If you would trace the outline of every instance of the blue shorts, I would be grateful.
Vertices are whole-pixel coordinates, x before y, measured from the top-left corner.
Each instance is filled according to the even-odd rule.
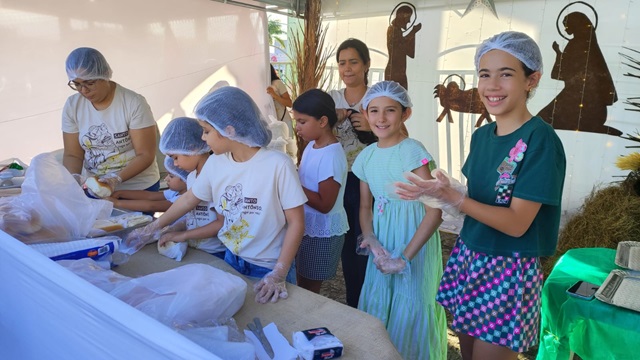
[[[229,250],[227,248],[225,255],[224,260],[236,270],[242,274],[246,276],[253,277],[261,279],[268,273],[273,270],[271,269],[252,264],[239,256],[234,254]],[[296,281],[295,259],[288,272],[286,280],[288,282],[295,285]]]

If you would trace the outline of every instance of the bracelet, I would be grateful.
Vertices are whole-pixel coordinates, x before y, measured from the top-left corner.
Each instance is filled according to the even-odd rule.
[[[407,259],[403,253],[402,252],[400,256],[408,265],[410,262],[411,261]]]

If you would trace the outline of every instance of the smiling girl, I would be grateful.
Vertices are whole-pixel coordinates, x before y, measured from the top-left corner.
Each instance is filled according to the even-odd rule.
[[[469,154],[462,170],[467,179],[468,194],[459,187],[451,185],[452,180],[439,171],[434,181],[408,176],[413,184],[397,184],[400,196],[411,200],[423,196],[434,198],[445,206],[454,207],[466,214],[462,229],[446,266],[436,300],[453,315],[452,327],[460,339],[461,352],[464,359],[517,359],[517,354],[537,345],[543,275],[539,257],[553,255],[557,243],[566,160],[562,144],[551,126],[529,112],[526,103],[532,91],[538,86],[542,72],[542,56],[536,43],[526,34],[509,30],[485,40],[476,50],[475,63],[479,76],[478,91],[486,108],[496,121],[477,129],[472,136]]]
[[[442,221],[440,209],[432,209],[417,201],[404,201],[394,195],[390,184],[403,179],[403,172],[413,172],[421,177],[430,178],[430,168],[435,167],[434,160],[421,143],[408,137],[403,130],[403,124],[411,115],[411,102],[406,90],[396,82],[384,81],[373,85],[362,100],[365,117],[379,141],[365,148],[356,159],[352,168],[354,173],[360,180],[361,201],[360,210],[360,224],[364,238],[362,247],[369,247],[374,257],[369,256],[366,273],[358,308],[379,318],[386,327],[392,341],[404,359],[446,359],[446,322],[444,309],[434,301],[442,272],[442,260],[440,236],[437,230]]]

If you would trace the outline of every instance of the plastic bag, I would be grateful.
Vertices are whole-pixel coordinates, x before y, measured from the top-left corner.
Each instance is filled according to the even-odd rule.
[[[44,153],[33,158],[30,166],[27,170],[20,195],[3,200],[0,207],[0,229],[7,231],[11,235],[28,244],[48,242],[65,241],[84,238],[89,234],[96,219],[103,219],[110,216],[113,206],[112,202],[101,200],[89,199],[70,173],[49,153]],[[17,214],[21,221],[29,221],[29,228],[16,230],[12,225],[12,214]]]
[[[247,283],[239,277],[205,264],[189,264],[163,272],[151,274],[137,278],[127,278],[112,271],[101,269],[92,259],[82,259],[71,262],[61,260],[59,263],[86,280],[141,311],[170,327],[198,326],[202,324],[207,325],[218,319],[224,319],[232,317],[243,305],[247,288]]]

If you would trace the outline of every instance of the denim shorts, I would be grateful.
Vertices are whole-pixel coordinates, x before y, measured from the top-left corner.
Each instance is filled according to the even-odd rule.
[[[227,248],[225,255],[224,260],[231,266],[240,273],[246,276],[253,277],[261,279],[268,273],[273,270],[268,268],[259,266],[251,263],[245,260],[239,256],[234,254],[229,250]],[[296,281],[295,260],[294,260],[288,272],[286,280],[288,282],[295,285]]]

